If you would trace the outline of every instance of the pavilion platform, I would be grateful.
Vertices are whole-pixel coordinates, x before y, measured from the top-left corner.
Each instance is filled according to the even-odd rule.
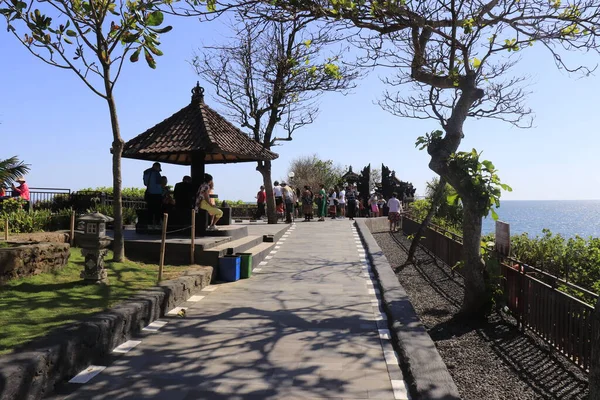
[[[253,267],[257,266],[272,249],[277,241],[291,225],[281,223],[273,225],[269,225],[264,222],[251,222],[246,221],[225,226],[219,226],[219,231],[206,232],[206,236],[195,236],[195,255],[193,264],[206,265],[217,267],[219,258],[227,254],[248,253],[253,254]],[[161,236],[157,235],[136,233],[135,229],[126,229],[124,233],[125,241],[125,256],[130,260],[147,263],[158,264],[160,256]],[[167,234],[165,254],[165,265],[191,265],[190,254],[191,238],[188,231],[188,235],[184,235],[179,232]]]

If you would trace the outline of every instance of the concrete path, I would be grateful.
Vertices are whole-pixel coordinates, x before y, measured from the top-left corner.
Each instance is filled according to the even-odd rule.
[[[389,334],[379,308],[376,293],[358,236],[349,220],[304,223],[299,222],[291,227],[250,279],[231,283],[212,285],[186,303],[186,317],[168,316],[160,320],[168,322],[154,331],[145,330],[134,348],[116,358],[101,372],[86,383],[80,384],[65,398],[74,399],[247,399],[406,399],[406,392],[395,354],[388,340]]]

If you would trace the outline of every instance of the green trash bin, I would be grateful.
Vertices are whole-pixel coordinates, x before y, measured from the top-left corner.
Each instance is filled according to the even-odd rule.
[[[240,256],[241,259],[240,274],[241,279],[246,279],[251,277],[252,273],[252,253],[238,253],[235,255]]]

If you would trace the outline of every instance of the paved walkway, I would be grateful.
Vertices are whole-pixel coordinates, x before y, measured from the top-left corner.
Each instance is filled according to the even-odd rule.
[[[115,359],[108,367],[88,382],[81,385],[66,398],[73,399],[251,399],[406,399],[406,394],[395,354],[387,338],[389,334],[382,319],[362,247],[352,223],[346,220],[307,223],[299,222],[290,228],[271,253],[254,272],[252,279],[210,286],[186,303],[187,317],[166,316],[166,325],[154,322],[155,331],[145,330],[132,350]]]

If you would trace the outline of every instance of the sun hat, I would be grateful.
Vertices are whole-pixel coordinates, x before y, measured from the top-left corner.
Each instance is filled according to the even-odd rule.
[[[25,177],[20,177],[14,180],[17,182],[25,182],[27,181],[23,178]]]

